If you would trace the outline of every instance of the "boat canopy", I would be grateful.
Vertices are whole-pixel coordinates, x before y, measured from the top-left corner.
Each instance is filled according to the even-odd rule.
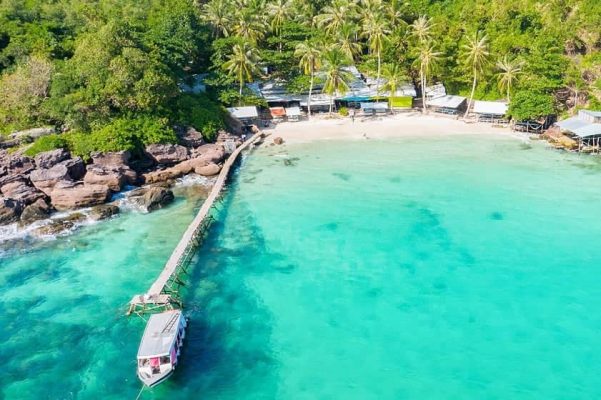
[[[155,314],[150,317],[147,323],[137,355],[137,359],[144,358],[165,356],[170,354],[170,350],[177,334],[181,316],[181,311],[175,310],[174,311]]]

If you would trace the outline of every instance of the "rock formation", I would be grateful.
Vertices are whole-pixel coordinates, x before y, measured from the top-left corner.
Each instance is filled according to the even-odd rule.
[[[60,181],[54,187],[50,194],[51,201],[54,207],[58,210],[65,210],[96,205],[106,202],[110,195],[110,188],[106,185],[85,184],[80,182]]]

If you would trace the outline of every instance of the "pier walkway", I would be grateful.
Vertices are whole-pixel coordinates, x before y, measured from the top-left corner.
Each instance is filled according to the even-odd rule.
[[[130,302],[127,315],[134,313],[139,315],[148,312],[162,311],[166,309],[171,309],[183,306],[178,292],[179,286],[184,284],[180,277],[181,273],[186,272],[185,268],[192,257],[196,248],[200,243],[212,219],[210,211],[225,185],[231,169],[241,152],[264,136],[263,132],[259,131],[232,152],[225,162],[212,189],[194,219],[184,233],[180,241],[168,260],[160,274],[145,294],[134,296]]]

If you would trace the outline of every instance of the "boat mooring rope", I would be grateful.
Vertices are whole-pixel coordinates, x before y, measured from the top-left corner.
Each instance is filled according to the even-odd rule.
[[[140,397],[145,387],[144,384],[143,384],[135,400],[139,400]]]

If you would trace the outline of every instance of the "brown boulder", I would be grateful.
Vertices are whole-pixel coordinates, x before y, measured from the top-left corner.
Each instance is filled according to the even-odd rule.
[[[122,166],[128,165],[129,160],[132,155],[127,151],[122,151],[118,152],[109,152],[105,153],[97,152],[92,152],[91,156],[93,163],[97,165],[110,167],[117,166],[121,167]]]
[[[199,158],[208,162],[218,163],[222,161],[225,157],[226,153],[224,149],[223,145],[217,144],[206,144],[199,147],[192,152],[192,158]]]
[[[168,180],[177,178],[182,175],[181,171],[175,168],[170,168],[162,170],[153,171],[142,175],[142,179],[146,184],[150,184],[159,182],[163,182]]]
[[[24,209],[20,217],[20,223],[23,225],[29,224],[38,220],[47,218],[50,214],[50,208],[48,204],[43,199],[38,199],[38,200],[24,208]]]
[[[212,176],[216,175],[221,171],[221,167],[218,165],[214,163],[210,163],[204,166],[200,166],[195,168],[195,173],[205,176]]]
[[[186,175],[194,170],[191,160],[186,160],[172,167],[171,169],[177,171],[182,175]]]
[[[87,172],[84,178],[84,183],[94,185],[99,184],[108,186],[112,191],[117,192],[121,190],[125,183],[125,176],[117,169],[113,169],[99,165],[92,164],[87,166]]]
[[[284,143],[284,142],[283,138],[279,137],[275,137],[273,140],[273,143],[277,145],[280,145]]]
[[[34,157],[35,165],[40,169],[48,169],[59,163],[71,157],[68,151],[64,149],[56,149],[54,150],[39,153]]]
[[[8,198],[21,201],[25,205],[33,203],[37,200],[45,197],[44,194],[35,188],[29,185],[29,181],[22,176],[16,176],[9,182],[4,184],[0,189],[3,195]]]
[[[155,162],[159,164],[173,164],[189,159],[188,149],[184,146],[171,144],[153,144],[146,147],[145,151],[149,158]]]
[[[54,187],[50,195],[52,205],[58,210],[64,210],[90,206],[101,204],[107,201],[110,195],[110,188],[106,185],[76,183],[68,181],[59,181]]]

